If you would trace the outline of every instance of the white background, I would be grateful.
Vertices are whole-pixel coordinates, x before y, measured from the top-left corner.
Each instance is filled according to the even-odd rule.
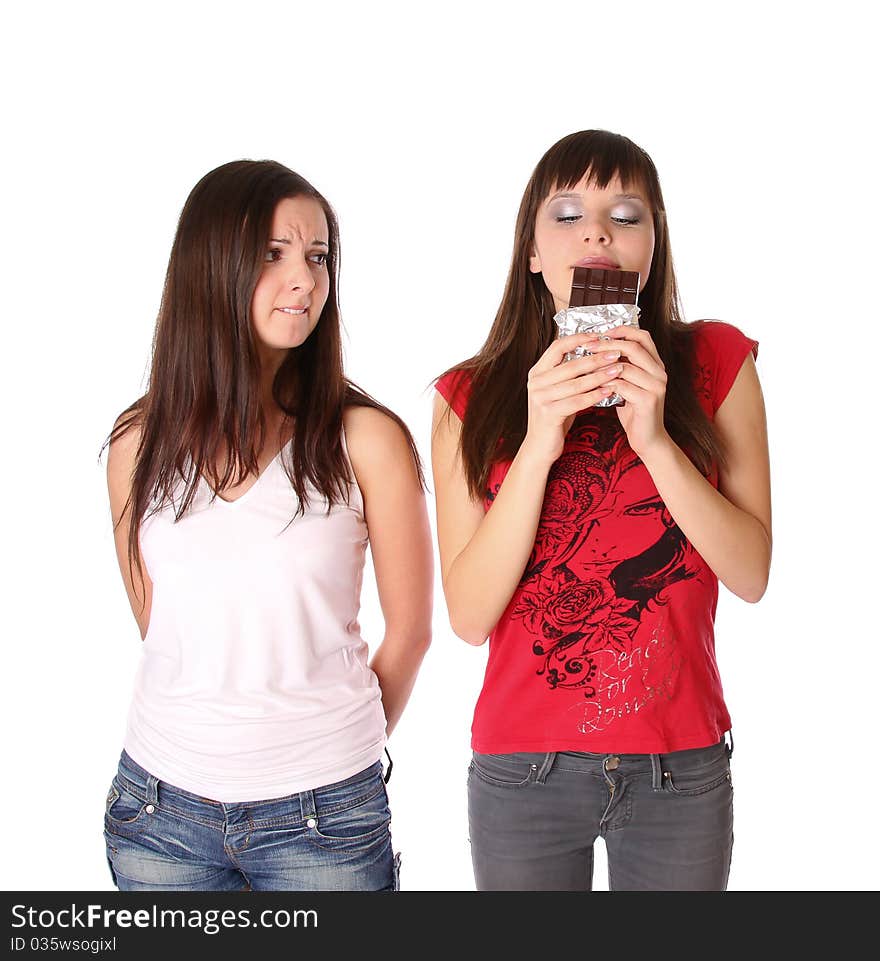
[[[601,126],[627,135],[649,150],[660,172],[686,314],[727,320],[757,339],[771,437],[775,549],[770,587],[760,605],[747,605],[722,589],[717,618],[718,655],[735,730],[736,841],[730,889],[862,889],[875,887],[878,689],[876,444],[878,320],[874,297],[878,205],[868,92],[877,80],[859,4],[610,4],[603,13],[586,3],[306,4],[211,4],[41,4],[6,21],[0,65],[4,95],[2,416],[3,590],[3,851],[0,886],[5,889],[111,889],[102,840],[103,801],[118,758],[140,642],[115,560],[100,447],[117,414],[143,391],[164,271],[179,211],[191,187],[208,170],[234,158],[276,158],[310,179],[337,209],[342,233],[342,298],[348,373],[408,421],[429,466],[430,380],[480,347],[495,313],[507,270],[516,209],[530,171],[549,145],[573,130]],[[406,715],[391,740],[393,831],[406,889],[472,889],[464,797],[469,728],[486,654],[451,635],[438,579],[434,640]],[[361,624],[371,645],[382,637],[380,611],[367,577]],[[600,850],[594,884],[607,887]]]

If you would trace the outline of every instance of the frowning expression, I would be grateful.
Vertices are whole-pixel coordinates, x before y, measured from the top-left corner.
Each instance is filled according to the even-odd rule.
[[[264,359],[268,360],[301,345],[309,336],[317,324],[329,293],[328,252],[328,225],[323,209],[316,199],[305,196],[281,199],[276,208],[266,249],[264,266],[253,295],[251,311],[253,327]]]

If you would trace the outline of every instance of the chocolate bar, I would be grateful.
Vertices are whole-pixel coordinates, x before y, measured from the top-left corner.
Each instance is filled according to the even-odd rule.
[[[639,273],[635,271],[584,267],[574,267],[569,307],[594,306],[612,304],[636,304],[639,290]]]
[[[638,327],[638,307],[639,273],[635,271],[624,271],[611,269],[576,267],[573,276],[569,307],[558,312],[554,317],[561,337],[579,333],[592,332],[601,336],[608,331],[622,325]],[[619,405],[626,402],[615,393],[595,403],[595,407],[607,407]],[[566,353],[564,359],[568,360],[591,354],[585,347],[579,346]]]

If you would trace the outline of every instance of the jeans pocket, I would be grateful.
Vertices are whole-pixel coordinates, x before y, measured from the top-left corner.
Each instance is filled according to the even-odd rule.
[[[515,754],[496,755],[492,754],[479,754],[475,751],[469,769],[469,774],[475,775],[482,781],[490,785],[507,788],[516,788],[529,785],[538,766]]]
[[[108,792],[105,807],[105,828],[112,833],[114,829],[136,829],[142,819],[147,803],[127,789],[118,779],[114,779]]]
[[[663,777],[666,790],[676,795],[694,797],[708,793],[726,785],[732,790],[732,781],[729,760],[726,754],[708,764],[676,770],[674,764],[664,771]]]
[[[348,850],[368,847],[390,837],[389,827],[391,815],[384,783],[379,775],[379,789],[370,797],[352,806],[338,810],[324,811],[319,810],[314,825],[307,827],[311,841],[322,848],[337,851],[343,849]]]

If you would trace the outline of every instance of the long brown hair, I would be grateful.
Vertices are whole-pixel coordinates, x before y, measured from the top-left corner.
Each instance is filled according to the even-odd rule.
[[[665,208],[656,168],[647,153],[627,138],[604,130],[587,130],[568,135],[545,152],[527,184],[516,221],[513,256],[502,300],[485,344],[475,356],[450,369],[468,371],[472,385],[459,441],[469,493],[481,501],[493,462],[513,459],[527,432],[527,374],[556,336],[553,299],[541,275],[530,272],[529,263],[538,208],[553,190],[575,187],[588,173],[592,184],[604,189],[616,175],[625,188],[635,184],[644,188],[653,214],[655,245],[649,278],[639,298],[639,325],[650,333],[668,374],[664,419],[667,431],[705,476],[710,473],[712,462],[724,463],[723,447],[695,396],[693,332],[703,322],[687,323],[683,320],[671,254]]]
[[[122,413],[101,450],[135,426],[141,428],[130,494],[124,509],[132,507],[129,524],[129,566],[137,565],[143,584],[138,529],[143,518],[171,502],[178,521],[190,506],[201,477],[208,478],[215,493],[259,470],[258,459],[268,430],[261,400],[259,352],[251,322],[251,301],[264,264],[275,208],[282,199],[300,196],[314,198],[324,211],[329,231],[329,294],[317,325],[303,344],[290,350],[274,377],[271,396],[286,417],[295,420],[291,464],[281,459],[299,502],[291,521],[308,507],[310,483],[327,501],[327,510],[347,499],[351,475],[340,440],[344,408],[364,405],[384,412],[404,430],[423,488],[424,474],[413,437],[403,421],[344,376],[338,300],[339,232],[336,214],[323,196],[302,177],[275,161],[238,160],[207,173],[192,190],[181,213],[170,256],[153,342],[148,391]],[[223,457],[226,470],[218,474],[216,463]],[[183,497],[174,495],[182,480]]]

